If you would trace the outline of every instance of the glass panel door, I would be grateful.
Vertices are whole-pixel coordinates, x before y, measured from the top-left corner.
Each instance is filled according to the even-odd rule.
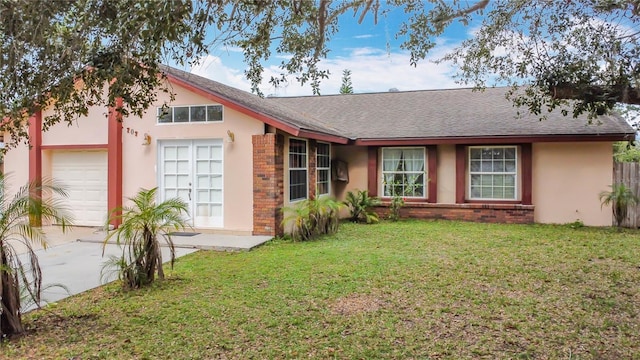
[[[194,218],[196,227],[221,227],[223,215],[222,207],[223,203],[223,154],[222,142],[202,141],[194,142],[195,168],[195,177]]]
[[[177,197],[191,205],[192,178],[191,171],[191,150],[189,144],[181,144],[173,143],[171,144],[163,144],[161,151],[161,190],[160,188],[161,201]],[[190,218],[187,219],[191,225],[192,222]]]
[[[189,205],[190,218],[188,220],[189,224],[195,227],[223,227],[223,142],[219,140],[183,140],[179,141],[162,141],[160,148],[160,187],[161,201],[178,196]]]

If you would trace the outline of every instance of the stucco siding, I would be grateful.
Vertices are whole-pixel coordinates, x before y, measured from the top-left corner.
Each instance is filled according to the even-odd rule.
[[[42,146],[53,145],[84,145],[107,144],[108,140],[108,108],[95,106],[89,108],[88,116],[82,116],[73,121],[71,125],[65,122],[54,125],[42,134]],[[50,111],[43,111],[43,120],[52,113]]]
[[[186,105],[215,104],[212,101],[175,85],[171,89],[175,94],[175,100],[171,103],[168,94],[160,94],[157,103],[148,110],[142,118],[130,117],[123,120],[123,197],[131,197],[141,188],[150,188],[158,186],[158,143],[163,140],[189,140],[210,139],[223,141],[223,200],[223,208],[224,230],[242,232],[250,232],[253,228],[253,186],[252,177],[253,169],[252,134],[264,134],[264,123],[224,106],[222,122],[170,124],[157,124],[157,109],[166,101],[169,106]],[[143,145],[145,133],[152,138],[149,145]],[[229,141],[228,130],[234,134],[234,142]]]
[[[344,199],[348,191],[367,190],[368,171],[367,170],[368,156],[367,147],[335,145],[334,150],[334,158],[341,160],[346,162],[349,176],[349,182],[333,182],[332,184],[335,190],[334,195],[338,200],[344,200]]]
[[[455,195],[456,197],[456,150],[455,145],[439,145],[437,149],[437,203],[452,204],[456,202]]]
[[[586,142],[584,143],[539,143],[533,144],[532,195],[533,204],[535,208],[535,221],[541,223],[567,223],[579,220],[590,226],[611,226],[611,207],[601,207],[598,194],[612,184],[612,144],[608,142]]]
[[[29,150],[28,146],[24,144],[17,145],[17,147],[9,149],[4,156],[4,165],[6,188],[5,190],[9,198],[12,198],[18,189],[29,181]],[[7,143],[11,141],[8,134],[6,132],[5,137]]]

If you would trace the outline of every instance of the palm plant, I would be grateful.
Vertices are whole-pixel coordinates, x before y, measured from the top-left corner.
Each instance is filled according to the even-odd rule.
[[[345,205],[331,197],[327,196],[323,196],[316,199],[316,213],[318,232],[321,234],[333,234],[338,231],[339,223],[339,212]]]
[[[326,196],[314,199],[307,199],[282,209],[284,216],[282,224],[285,228],[289,229],[291,238],[296,241],[304,241],[309,240],[317,235],[337,233],[339,225],[339,211],[344,205],[333,198]]]
[[[640,199],[635,195],[633,191],[622,183],[611,185],[611,191],[602,191],[599,196],[602,206],[607,206],[611,204],[615,221],[619,230],[622,226],[623,222],[627,216],[629,206],[637,205]]]
[[[184,230],[187,225],[184,215],[188,215],[188,206],[183,200],[175,198],[156,204],[157,187],[149,190],[141,189],[134,198],[129,198],[133,205],[112,210],[108,223],[120,220],[121,225],[115,230],[108,234],[103,245],[103,252],[109,240],[115,237],[117,245],[124,244],[121,257],[110,257],[104,267],[115,267],[119,278],[123,283],[124,289],[132,289],[139,288],[153,282],[155,278],[164,279],[164,274],[160,238],[164,240],[170,251],[170,262],[172,269],[175,259],[175,248],[171,236],[171,232]]]
[[[291,238],[296,241],[305,241],[311,239],[315,234],[316,225],[315,220],[315,216],[313,216],[315,206],[308,200],[305,200],[289,206],[282,208],[283,216],[282,224],[290,233]]]
[[[356,192],[348,191],[344,204],[348,206],[350,213],[350,219],[354,222],[363,222],[368,224],[375,223],[379,221],[378,215],[370,209],[380,204],[379,198],[369,196],[368,191],[366,190],[358,190]]]
[[[47,223],[56,223],[61,225],[63,232],[68,230],[70,223],[70,217],[62,205],[62,198],[67,196],[66,192],[61,188],[50,183],[32,182],[22,187],[12,196],[8,196],[4,190],[6,185],[6,177],[0,173],[0,328],[0,338],[18,334],[24,332],[21,316],[23,305],[29,303],[39,306],[41,302],[42,289],[42,273],[34,245],[39,244],[45,249],[47,245],[46,237],[41,227],[34,226],[33,219],[39,219]],[[26,250],[22,260],[18,255],[17,244]]]

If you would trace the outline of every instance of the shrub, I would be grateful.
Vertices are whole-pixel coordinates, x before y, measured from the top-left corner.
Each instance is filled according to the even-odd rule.
[[[405,204],[405,202],[403,198],[397,195],[392,198],[389,210],[388,218],[392,221],[398,221],[400,217],[400,210]]]
[[[377,223],[379,219],[376,213],[371,210],[374,206],[380,205],[380,200],[374,197],[370,197],[367,190],[356,190],[356,192],[348,191],[344,204],[349,208],[350,214],[350,220],[354,222],[358,222],[370,224],[373,223]]]
[[[301,201],[291,206],[283,208],[284,218],[281,224],[286,228],[291,228],[290,236],[296,241],[304,241],[309,240],[318,235],[331,234],[337,232],[339,225],[339,211],[343,205],[332,198],[324,196],[319,198]]]
[[[639,200],[632,190],[627,187],[622,183],[618,183],[610,186],[612,190],[610,191],[604,191],[599,194],[602,206],[611,204],[615,221],[618,228],[620,229],[624,220],[627,215],[629,206],[637,205]]]

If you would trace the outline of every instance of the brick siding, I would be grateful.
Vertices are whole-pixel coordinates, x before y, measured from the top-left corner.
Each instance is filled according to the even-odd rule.
[[[316,189],[317,183],[316,185],[317,169],[316,163],[317,157],[316,159],[317,153],[317,142],[314,140],[309,140],[308,153],[308,189],[309,199],[315,199],[316,193]]]
[[[280,135],[270,133],[262,135],[252,135],[253,154],[253,234],[274,236],[283,234],[282,224],[282,214],[281,210],[284,203],[284,138]]]
[[[530,224],[534,222],[534,205],[506,204],[443,204],[421,203],[407,203],[400,210],[401,218],[441,219],[452,220],[457,220],[494,223],[505,223]],[[381,219],[387,217],[389,210],[389,202],[384,202],[374,209]]]

